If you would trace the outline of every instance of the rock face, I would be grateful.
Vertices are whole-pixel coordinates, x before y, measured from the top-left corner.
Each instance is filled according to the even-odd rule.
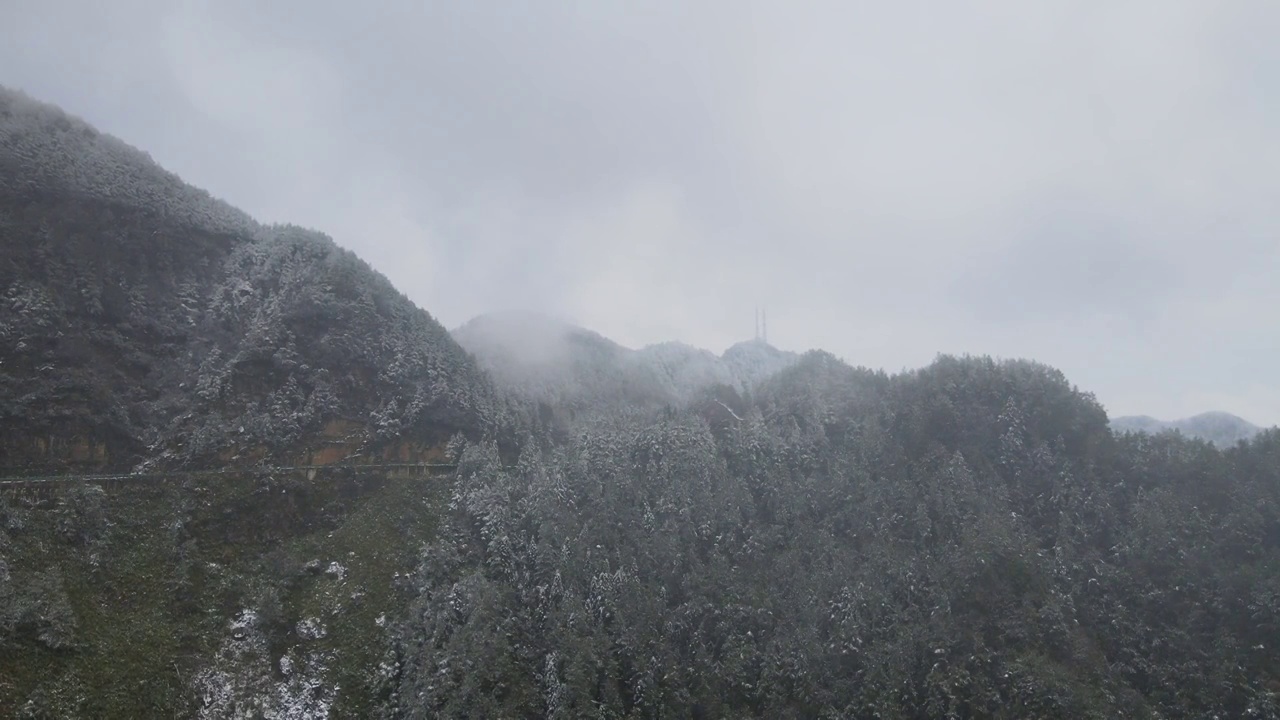
[[[0,466],[27,471],[88,467],[123,469],[145,464],[171,465],[259,461],[263,459],[330,460],[359,455],[409,459],[438,450],[454,433],[481,434],[504,416],[487,377],[431,316],[415,306],[369,266],[322,234],[291,226],[266,227],[156,166],[148,156],[56,109],[0,87],[0,439]]]
[[[1231,446],[1242,440],[1250,440],[1263,429],[1237,416],[1223,412],[1207,412],[1187,418],[1171,421],[1163,421],[1147,416],[1125,416],[1111,419],[1110,424],[1113,430],[1121,432],[1144,432],[1152,434],[1168,431],[1176,431],[1188,436],[1204,440],[1222,447]]]

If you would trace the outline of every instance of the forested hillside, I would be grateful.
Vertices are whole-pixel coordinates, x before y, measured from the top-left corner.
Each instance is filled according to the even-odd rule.
[[[486,378],[441,326],[363,262],[322,234],[290,226],[264,227],[155,165],[146,155],[52,107],[0,87],[0,394],[0,431],[6,468],[47,469],[71,465],[130,468],[142,463],[170,466],[287,457],[295,459],[326,450],[338,456],[379,447],[400,454],[422,454],[460,430],[479,436],[505,417]]]
[[[1047,366],[944,357],[922,371],[889,377],[814,352],[767,383],[753,402],[730,402],[582,429],[567,445],[504,469],[492,447],[469,448],[443,530],[422,555],[412,613],[400,629],[392,714],[404,717],[691,717],[1028,718],[1279,717],[1280,569],[1280,434],[1273,431],[1229,452],[1176,436],[1111,436],[1103,408]]]
[[[0,89],[0,459],[4,475],[149,467],[152,479],[0,487],[0,717],[392,718],[1280,718],[1280,430],[1225,447],[1176,434],[1115,433],[1103,406],[1052,368],[1031,361],[942,356],[922,369],[893,375],[855,367],[819,350],[798,357],[753,340],[716,355],[672,342],[632,351],[590,331],[532,316],[484,316],[450,334],[367,265],[323,235],[294,227],[264,227],[160,169],[143,154],[19,93]],[[457,472],[444,477],[394,476],[359,462],[439,460]],[[276,467],[296,460],[339,466],[319,475]]]

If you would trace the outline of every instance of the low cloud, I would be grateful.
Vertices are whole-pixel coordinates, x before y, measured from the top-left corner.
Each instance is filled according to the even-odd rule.
[[[1280,168],[1280,52],[1272,41],[1280,10],[1271,4],[1142,1],[1126,3],[650,3],[631,7],[551,2],[527,8],[498,3],[384,4],[372,9],[344,2],[93,2],[12,3],[0,11],[2,81],[51,101],[148,151],[163,165],[263,219],[313,225],[359,253],[451,328],[480,312],[513,307],[562,313],[630,346],[676,338],[718,350],[750,334],[754,306],[768,305],[774,342],[793,348],[824,347],[854,363],[896,369],[928,362],[937,351],[1029,356],[1056,365],[1115,412],[1173,417],[1211,408],[1237,412],[1258,423],[1280,423],[1280,396],[1270,392],[1280,301],[1279,225],[1270,189]]]

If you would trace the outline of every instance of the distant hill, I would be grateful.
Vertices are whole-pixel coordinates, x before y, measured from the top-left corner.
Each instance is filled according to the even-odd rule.
[[[476,432],[496,416],[490,381],[441,326],[357,257],[322,234],[292,226],[266,227],[156,165],[149,156],[49,105],[0,86],[0,414],[0,457],[7,468],[54,469],[71,465],[125,468],[141,463],[182,464],[343,455],[377,446],[394,453],[421,453],[458,431]]]
[[[453,331],[454,339],[473,355],[503,389],[520,397],[574,414],[595,408],[660,403],[667,400],[656,376],[629,362],[631,351],[598,334],[546,316],[530,313],[498,313],[478,317]]]
[[[1242,440],[1250,440],[1263,429],[1237,416],[1223,412],[1207,412],[1187,418],[1170,421],[1163,421],[1147,416],[1124,416],[1111,419],[1110,424],[1113,430],[1120,432],[1142,432],[1153,434],[1168,431],[1178,431],[1184,435],[1208,441],[1219,446],[1231,446]]]
[[[760,340],[738,342],[718,357],[708,350],[698,349],[675,341],[647,346],[635,351],[632,362],[651,368],[663,381],[671,393],[681,400],[687,400],[698,391],[712,385],[729,385],[739,392],[748,392],[777,373],[795,364],[801,358],[797,353],[780,350]]]
[[[626,348],[592,331],[536,313],[512,312],[481,315],[453,331],[454,338],[487,368],[501,386],[525,398],[576,413],[623,407],[646,408],[687,403],[699,390],[718,385],[729,385],[739,392],[750,390],[764,379],[796,362],[799,356],[756,340],[735,344],[721,356],[677,342],[655,344],[636,350]]]

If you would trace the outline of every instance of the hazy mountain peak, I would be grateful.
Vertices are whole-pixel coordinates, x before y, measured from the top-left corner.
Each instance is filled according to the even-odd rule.
[[[454,338],[466,349],[490,366],[491,371],[503,369],[514,371],[515,365],[545,367],[573,362],[573,348],[593,344],[597,351],[612,354],[624,352],[622,347],[598,334],[558,317],[537,312],[513,310],[483,314],[472,319],[452,331]]]
[[[697,390],[714,385],[730,385],[741,391],[748,389],[799,358],[795,353],[784,352],[756,339],[735,344],[721,356],[676,340],[652,344],[637,350],[629,349],[597,333],[550,316],[518,311],[486,314],[469,321],[453,331],[454,336],[501,383],[513,391],[539,401],[579,408],[624,402],[642,406],[659,406],[686,402]]]
[[[1145,415],[1133,416],[1124,416],[1111,419],[1110,424],[1113,430],[1120,432],[1142,432],[1153,434],[1168,431],[1176,431],[1188,436],[1208,441],[1220,446],[1230,446],[1242,440],[1249,440],[1263,430],[1259,426],[1230,413],[1219,411],[1209,411],[1185,418],[1167,421]]]
[[[577,332],[586,333],[590,332],[563,318],[545,313],[527,310],[502,310],[478,315],[457,328],[452,332],[495,332],[510,333],[524,329],[541,334],[567,334]]]

